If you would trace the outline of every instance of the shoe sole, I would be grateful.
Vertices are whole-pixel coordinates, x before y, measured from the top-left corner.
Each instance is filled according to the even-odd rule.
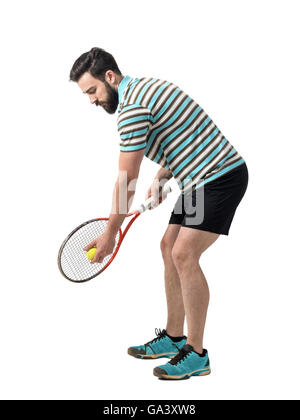
[[[161,379],[175,380],[179,380],[188,379],[192,376],[206,376],[212,373],[211,372],[210,368],[209,370],[201,371],[195,371],[187,374],[172,376],[166,374],[162,374],[158,373],[154,370],[153,372],[154,376],[155,376]]]
[[[177,353],[170,353],[152,354],[147,355],[145,354],[135,354],[131,352],[130,353],[130,349],[128,349],[128,354],[136,358],[148,360],[151,360],[159,358],[169,358],[171,359],[175,357]]]

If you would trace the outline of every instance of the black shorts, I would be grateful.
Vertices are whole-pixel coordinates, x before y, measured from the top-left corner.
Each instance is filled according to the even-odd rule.
[[[193,190],[192,192],[180,195],[176,203],[168,224],[178,224],[182,226],[211,232],[219,234],[228,235],[231,224],[237,207],[245,193],[248,183],[248,172],[246,164],[243,164],[214,180],[197,189]]]

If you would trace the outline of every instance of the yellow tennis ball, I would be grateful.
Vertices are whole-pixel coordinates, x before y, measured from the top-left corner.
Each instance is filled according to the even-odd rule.
[[[95,257],[97,250],[98,249],[94,247],[90,249],[86,252],[87,259],[88,258],[90,260],[91,260]]]

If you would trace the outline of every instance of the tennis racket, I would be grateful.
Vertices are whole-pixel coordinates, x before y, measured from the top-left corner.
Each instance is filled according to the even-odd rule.
[[[115,238],[115,244],[113,252],[109,255],[105,257],[101,263],[97,263],[91,264],[83,248],[97,237],[103,234],[106,228],[109,218],[100,218],[90,220],[82,224],[72,231],[63,242],[58,253],[58,266],[61,273],[68,280],[78,283],[85,282],[94,278],[104,271],[112,262],[116,256],[120,248],[122,242],[132,224],[140,215],[151,207],[154,201],[153,197],[150,197],[136,210],[126,215],[126,217],[132,217],[123,232],[120,228]],[[164,186],[161,197],[165,198],[167,194],[171,192],[170,186]]]

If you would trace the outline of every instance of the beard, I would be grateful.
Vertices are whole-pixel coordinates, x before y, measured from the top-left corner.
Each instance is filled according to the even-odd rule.
[[[114,114],[116,111],[118,107],[119,102],[118,97],[118,92],[111,87],[105,80],[104,83],[106,88],[107,96],[107,100],[104,102],[100,102],[100,104],[97,100],[96,105],[98,106],[100,105],[106,112],[110,114]]]

